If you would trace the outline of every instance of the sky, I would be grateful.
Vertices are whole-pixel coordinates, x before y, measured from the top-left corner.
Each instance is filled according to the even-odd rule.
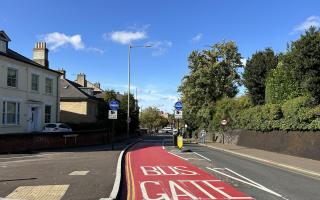
[[[299,1],[289,0],[285,1],[225,0],[221,1],[215,0],[127,0],[58,0],[52,1],[46,0],[31,0],[25,1],[12,0],[1,2],[0,23],[0,30],[4,30],[11,39],[9,47],[27,57],[32,58],[32,49],[36,41],[46,41],[49,48],[49,64],[52,69],[62,68],[66,70],[68,79],[75,80],[77,73],[85,73],[90,82],[100,82],[103,89],[113,89],[122,93],[127,91],[128,55],[128,45],[151,45],[151,48],[131,48],[131,76],[132,92],[137,92],[140,106],[144,109],[149,106],[155,106],[164,111],[172,112],[174,103],[179,97],[177,90],[183,77],[188,74],[188,55],[194,50],[202,50],[217,42],[232,40],[236,42],[244,62],[254,53],[267,47],[272,47],[277,53],[286,51],[287,44],[299,38],[306,28],[313,26],[320,27],[320,1]],[[245,90],[240,87],[240,95]]]

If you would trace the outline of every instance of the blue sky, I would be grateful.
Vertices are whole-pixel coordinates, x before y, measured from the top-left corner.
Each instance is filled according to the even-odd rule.
[[[181,81],[182,77],[188,73],[187,58],[191,50],[201,50],[214,43],[224,40],[235,40],[244,59],[248,58],[256,51],[271,46],[276,52],[285,51],[288,42],[296,40],[306,27],[311,25],[320,26],[320,1],[278,1],[272,0],[263,2],[251,0],[236,1],[226,0],[222,1],[210,0],[187,1],[183,0],[161,0],[156,1],[144,0],[129,1],[119,0],[108,1],[98,0],[83,1],[75,0],[64,1],[60,0],[50,1],[31,0],[25,1],[11,0],[1,2],[0,29],[5,30],[12,40],[9,47],[31,58],[35,41],[46,40],[50,48],[49,60],[51,69],[64,68],[67,72],[67,78],[73,81],[78,73],[85,73],[91,82],[99,81],[104,89],[114,89],[121,92],[127,91],[127,62],[128,42],[134,45],[153,44],[152,48],[145,49],[141,48],[132,49],[132,85],[138,88],[138,97],[143,108],[150,106],[156,106],[165,111],[172,111],[173,105],[177,98],[177,88]]]

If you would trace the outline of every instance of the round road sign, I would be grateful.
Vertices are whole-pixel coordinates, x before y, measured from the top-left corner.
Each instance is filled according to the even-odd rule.
[[[113,100],[109,102],[109,106],[111,110],[118,110],[119,108],[119,102],[115,100]]]
[[[179,102],[176,102],[174,106],[176,110],[180,111],[181,109],[182,111],[183,105],[181,101],[177,101]]]

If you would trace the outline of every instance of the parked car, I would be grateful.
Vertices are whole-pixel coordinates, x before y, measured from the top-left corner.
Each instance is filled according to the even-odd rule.
[[[166,127],[164,128],[163,128],[161,132],[164,133],[173,133],[173,129],[170,127]]]
[[[67,124],[61,123],[49,123],[45,125],[42,132],[72,132],[71,126],[70,128]]]
[[[178,134],[178,130],[177,129],[173,129],[172,135],[173,134],[174,135]]]

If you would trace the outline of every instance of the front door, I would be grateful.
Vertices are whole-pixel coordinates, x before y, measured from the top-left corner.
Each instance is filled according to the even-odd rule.
[[[33,132],[40,131],[40,118],[39,113],[40,115],[39,108],[39,107],[34,106],[30,106],[29,108],[28,125],[28,130],[29,132]]]

